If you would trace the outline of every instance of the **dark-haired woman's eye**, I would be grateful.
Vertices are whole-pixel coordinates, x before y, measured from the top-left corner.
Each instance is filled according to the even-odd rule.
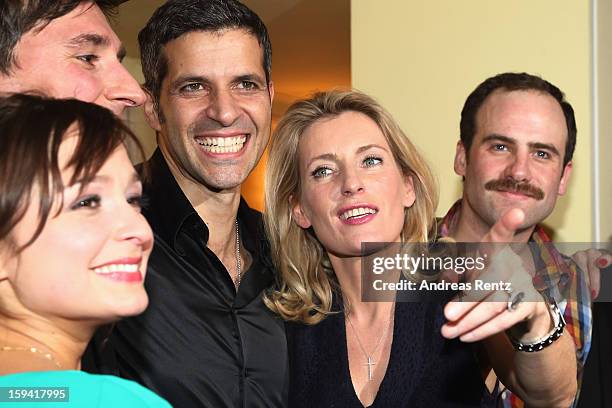
[[[130,197],[127,200],[128,204],[140,210],[144,208],[148,207],[149,201],[148,197],[143,195],[138,195]]]
[[[94,209],[98,208],[100,205],[101,201],[101,197],[98,195],[93,195],[89,196],[86,196],[88,197],[78,199],[71,207],[71,209],[76,210],[81,208]]]

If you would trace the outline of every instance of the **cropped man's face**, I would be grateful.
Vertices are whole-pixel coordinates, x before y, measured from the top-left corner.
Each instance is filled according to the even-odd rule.
[[[263,51],[256,37],[244,29],[230,29],[213,32],[205,31],[189,32],[167,43],[163,48],[168,65],[167,73],[162,82],[159,100],[159,115],[148,102],[146,111],[150,123],[159,133],[159,144],[171,166],[177,169],[185,178],[214,190],[232,189],[240,185],[247,177],[260,159],[269,139],[271,122],[271,107],[274,90],[271,82],[267,83],[263,62]]]
[[[98,6],[88,2],[83,2],[68,14],[53,20],[40,31],[36,27],[23,35],[15,48],[16,62],[8,76],[0,75],[0,92],[23,92],[34,91],[58,98],[74,98],[106,107],[121,116],[126,107],[141,105],[146,98],[139,85],[121,63],[125,52],[120,41],[109,25],[106,18]]]
[[[571,170],[571,162],[564,166],[563,162],[568,134],[566,122],[561,106],[551,95],[535,91],[495,91],[485,101],[476,115],[476,132],[468,155],[462,144],[458,146],[455,162],[455,171],[464,178],[464,201],[478,218],[490,227],[510,208],[521,208],[526,214],[522,229],[530,228],[545,219],[552,211],[559,196],[565,193]]]

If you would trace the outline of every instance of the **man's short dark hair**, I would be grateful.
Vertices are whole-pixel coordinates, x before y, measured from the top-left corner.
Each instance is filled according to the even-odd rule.
[[[489,95],[498,90],[507,92],[516,91],[535,91],[550,95],[560,104],[565,117],[567,128],[567,139],[563,163],[563,167],[572,159],[575,147],[577,131],[573,108],[570,103],[566,101],[564,93],[559,88],[540,77],[526,73],[502,73],[487,79],[483,82],[468,96],[461,113],[460,132],[461,141],[465,148],[467,157],[477,129],[476,120],[477,113]]]
[[[15,48],[22,36],[34,29],[41,30],[52,21],[69,13],[82,3],[89,2],[85,0],[1,0],[0,5],[0,74],[10,75],[12,69],[17,63],[15,55]],[[91,0],[92,5],[97,5],[107,17],[113,14],[117,6],[127,0]]]
[[[168,62],[163,49],[165,44],[187,33],[195,31],[207,31],[212,32],[227,29],[243,29],[255,36],[263,50],[263,67],[268,84],[271,78],[271,45],[266,27],[257,14],[236,0],[170,0],[156,10],[147,24],[139,33],[138,38],[140,47],[142,68],[145,80],[145,87],[151,94],[158,109],[162,82],[168,71]]]

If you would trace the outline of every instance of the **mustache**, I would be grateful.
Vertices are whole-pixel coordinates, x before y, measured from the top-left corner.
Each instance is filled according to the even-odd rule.
[[[520,182],[514,179],[510,178],[505,178],[503,179],[492,180],[486,183],[484,187],[486,190],[495,191],[517,193],[526,195],[533,198],[537,200],[542,200],[544,197],[544,192],[537,187],[532,185],[527,182]]]

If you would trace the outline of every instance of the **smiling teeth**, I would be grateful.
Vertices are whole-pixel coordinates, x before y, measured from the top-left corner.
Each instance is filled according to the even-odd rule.
[[[103,267],[94,268],[93,271],[98,274],[109,274],[118,272],[123,273],[136,273],[139,269],[139,264],[111,264],[113,265],[101,266]]]
[[[247,136],[239,136],[237,137],[228,137],[224,138],[220,137],[206,137],[197,139],[198,144],[204,147],[204,150],[214,153],[231,153],[240,151],[246,142]]]
[[[368,214],[375,214],[377,211],[371,208],[363,207],[358,207],[360,208],[356,208],[349,210],[348,210],[341,214],[340,219],[345,220],[352,217],[362,216]]]

